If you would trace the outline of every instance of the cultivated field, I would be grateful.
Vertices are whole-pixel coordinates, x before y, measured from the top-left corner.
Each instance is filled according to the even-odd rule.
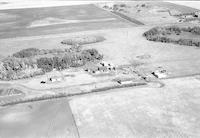
[[[126,27],[134,24],[127,24],[127,22],[103,10],[102,10],[91,4],[91,5],[68,6],[63,6],[43,8],[16,9],[2,10],[0,12],[0,38],[13,38],[23,36],[35,36],[40,35],[55,34],[73,32],[88,30],[101,29],[105,28]]]

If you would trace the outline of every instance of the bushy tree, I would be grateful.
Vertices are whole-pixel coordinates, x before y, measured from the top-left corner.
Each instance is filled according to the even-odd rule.
[[[98,52],[96,49],[86,49],[88,50],[83,50],[81,54],[82,54],[83,59],[86,60],[90,61],[93,60],[98,60],[96,59],[100,60],[104,57],[100,54]]]
[[[53,69],[53,65],[54,67],[52,58],[43,57],[38,59],[37,60],[37,66],[38,68],[42,68],[43,71],[48,72],[52,71]]]

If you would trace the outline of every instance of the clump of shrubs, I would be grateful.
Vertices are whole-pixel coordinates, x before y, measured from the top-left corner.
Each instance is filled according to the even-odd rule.
[[[147,38],[146,39],[150,41],[154,41],[166,43],[172,43],[181,45],[194,46],[200,47],[200,39],[198,40],[190,38],[171,37],[168,36],[175,34],[176,35],[181,35],[181,33],[185,32],[197,35],[200,35],[200,27],[194,26],[196,27],[181,27],[173,26],[169,26],[167,27],[155,27],[144,33],[143,36]]]
[[[18,58],[26,58],[35,56],[39,55],[52,54],[59,54],[67,52],[71,52],[69,51],[73,49],[40,49],[42,50],[35,48],[28,48],[26,49],[20,50],[20,51],[13,54],[12,56]]]
[[[84,35],[82,36],[80,36],[72,37],[62,41],[61,43],[63,44],[72,45],[82,45],[94,43],[101,42],[105,40],[105,38],[101,36],[93,35],[88,35],[90,36]]]

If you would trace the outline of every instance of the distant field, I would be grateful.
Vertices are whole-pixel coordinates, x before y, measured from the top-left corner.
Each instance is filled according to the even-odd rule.
[[[58,100],[50,100],[46,101],[36,102],[25,104],[21,104],[4,108],[0,110],[0,137],[3,138],[18,138],[16,137],[23,138],[56,138],[54,137],[64,138],[68,137],[73,138],[78,138],[78,135],[76,127],[74,123],[74,122],[68,102],[66,98],[62,98]]]
[[[188,7],[189,5],[187,7],[186,3],[185,5],[181,5],[173,3],[167,2],[155,2],[154,1],[155,5],[164,7],[174,9],[176,9],[182,13],[186,13],[190,12],[199,11],[200,9],[194,8],[191,6],[192,7]],[[200,2],[196,2],[197,6],[199,3]],[[194,7],[196,7],[195,5]]]
[[[178,5],[171,3],[167,2],[163,2],[145,1],[147,2],[139,1],[141,2],[135,1],[131,1],[133,2],[124,2],[124,7],[122,3],[116,3],[113,7],[108,6],[109,4],[108,2],[108,5],[102,3],[103,7],[108,10],[113,9],[114,9],[115,12],[113,13],[117,13],[121,16],[131,21],[130,19],[132,19],[133,22],[141,24],[150,25],[166,24],[177,23],[177,18],[171,15],[174,15],[184,13],[189,13],[194,12],[199,10],[194,8],[184,6],[182,5]]]
[[[111,28],[120,27],[134,26],[133,24],[129,24],[125,21],[113,15],[108,12],[96,7],[96,6],[90,4],[90,5],[67,6],[50,7],[42,8],[36,8],[18,9],[0,10],[0,38],[10,38],[24,36],[32,36],[63,33],[97,29]]]

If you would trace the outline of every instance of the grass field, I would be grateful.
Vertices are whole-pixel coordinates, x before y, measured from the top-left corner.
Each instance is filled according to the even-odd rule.
[[[200,125],[199,121],[200,119],[199,115],[200,111],[200,96],[199,92],[200,86],[200,81],[195,78],[179,78],[175,79],[164,80],[163,82],[165,86],[161,88],[130,88],[111,90],[105,93],[93,94],[85,96],[79,96],[73,97],[70,101],[70,105],[72,109],[80,135],[80,137],[86,138],[91,138],[95,137],[98,138],[107,137],[111,138],[120,137],[133,138],[131,137],[139,138],[143,138],[156,137],[161,138],[165,137],[174,138],[188,138],[186,137],[195,138],[200,137]]]
[[[66,98],[61,98],[63,99],[55,100],[45,101],[29,103],[27,104],[21,104],[13,106],[8,107],[0,110],[0,137],[5,138],[39,138],[56,138],[54,137],[60,138],[64,138],[68,137],[73,138],[78,138],[78,135],[76,127],[74,123],[73,117],[71,113],[71,110],[68,104],[68,102]]]

